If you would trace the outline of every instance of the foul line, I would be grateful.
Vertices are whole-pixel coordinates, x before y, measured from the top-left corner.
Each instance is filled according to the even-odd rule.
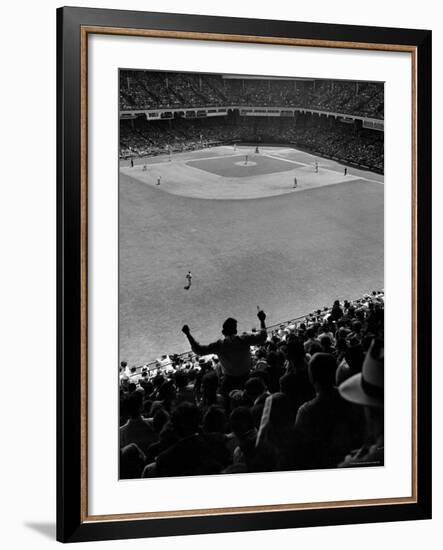
[[[264,153],[261,155],[271,158],[284,161],[290,163],[299,165],[307,167],[312,167],[312,164],[308,163],[305,163],[298,161],[291,160],[283,157],[271,155]],[[373,179],[362,176],[352,175],[354,174],[348,174],[352,177],[358,179],[362,179],[371,182],[377,183],[382,185],[385,183],[378,180]],[[331,170],[333,169],[322,167],[318,169],[336,174],[340,174],[340,172],[336,170]],[[343,173],[343,177],[345,177]]]

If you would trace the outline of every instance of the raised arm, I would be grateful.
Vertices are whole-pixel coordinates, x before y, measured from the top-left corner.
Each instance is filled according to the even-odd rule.
[[[251,345],[260,345],[265,343],[267,336],[267,330],[265,322],[266,318],[266,313],[262,310],[258,310],[257,316],[260,322],[260,332],[255,334],[248,334],[241,337],[245,340]]]
[[[188,325],[184,325],[182,328],[182,331],[186,336],[190,344],[192,351],[198,355],[202,356],[207,355],[213,353],[217,353],[217,342],[211,343],[207,345],[202,345],[197,342],[190,332],[190,329]]]

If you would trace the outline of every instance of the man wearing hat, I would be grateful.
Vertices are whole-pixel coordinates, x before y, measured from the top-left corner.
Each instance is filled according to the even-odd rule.
[[[222,390],[223,395],[226,399],[233,389],[243,389],[244,384],[248,378],[252,363],[251,362],[250,347],[263,345],[267,337],[266,325],[265,324],[266,314],[262,311],[258,311],[257,316],[260,321],[260,333],[245,333],[241,335],[237,335],[237,320],[232,318],[226,319],[222,326],[222,330],[223,338],[207,345],[202,345],[198,343],[190,333],[190,329],[188,325],[183,326],[182,331],[187,337],[191,346],[192,351],[198,355],[202,356],[210,354],[216,354],[219,358],[223,375]]]
[[[384,345],[382,340],[373,340],[364,360],[361,373],[356,374],[343,382],[338,388],[341,395],[346,400],[364,407],[366,411],[367,432],[369,436],[367,444],[349,454],[338,467],[384,466]]]

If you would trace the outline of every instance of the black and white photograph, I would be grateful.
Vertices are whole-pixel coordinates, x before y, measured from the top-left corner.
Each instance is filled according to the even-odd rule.
[[[432,101],[432,91],[443,89],[443,21],[436,2],[407,3],[330,1],[302,2],[242,0],[132,1],[24,2],[3,5],[2,152],[2,344],[5,372],[1,541],[6,550],[50,550],[58,544],[83,543],[80,549],[151,550],[224,550],[228,549],[373,550],[377,546],[416,550],[426,542],[443,538],[443,475],[432,459],[443,454],[441,430],[443,370],[434,367],[443,305],[443,292],[433,292],[433,280],[443,280],[443,263],[437,235],[443,234],[443,185],[432,185],[432,153],[443,149],[442,100]]]
[[[383,467],[384,459],[384,82],[316,78],[157,71],[119,68],[119,366],[119,479],[240,474],[280,471]]]

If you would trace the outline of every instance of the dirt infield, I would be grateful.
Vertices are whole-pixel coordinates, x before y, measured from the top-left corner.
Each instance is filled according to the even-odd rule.
[[[167,193],[189,197],[214,200],[241,199],[248,199],[274,196],[357,179],[361,174],[349,174],[344,176],[342,167],[336,163],[322,159],[319,163],[318,174],[314,168],[314,156],[298,152],[292,149],[267,147],[262,149],[257,155],[252,147],[237,148],[235,153],[231,146],[223,146],[204,151],[192,152],[171,156],[165,155],[154,160],[150,159],[140,161],[133,167],[125,165],[120,168],[122,173]],[[294,190],[294,177],[297,177],[297,188]],[[247,153],[248,165],[244,162]],[[160,176],[160,186],[156,185]]]
[[[196,172],[192,196],[179,168],[191,160],[224,156],[212,150],[177,155],[176,162],[162,158],[143,160],[133,168],[122,166],[120,177],[120,357],[134,364],[142,364],[164,353],[187,351],[186,339],[180,332],[182,324],[188,323],[198,339],[205,341],[218,337],[221,323],[228,315],[238,318],[240,330],[249,330],[256,325],[256,305],[267,310],[269,324],[285,320],[323,306],[335,299],[352,298],[370,290],[383,287],[383,192],[382,177],[354,171],[344,178],[342,166],[318,158],[321,174],[315,181],[312,156],[291,149],[268,151],[271,156],[286,158],[291,170],[273,174],[228,178],[197,168],[188,167],[189,173]],[[306,184],[294,191],[291,187],[294,172],[305,175]],[[193,274],[192,289],[184,291],[185,275],[189,269]],[[239,201],[228,197],[237,189],[244,189]],[[161,186],[155,184],[156,172],[162,175]],[[284,191],[277,180],[284,177],[286,185]],[[271,193],[265,185],[261,178],[267,178]],[[150,162],[145,174],[142,164]],[[225,148],[225,154],[232,154],[232,148]]]
[[[191,166],[210,173],[230,178],[247,178],[251,177],[290,171],[293,167],[286,162],[269,156],[265,154],[258,154],[248,155],[247,161],[245,154],[235,154],[237,155],[214,158],[215,157],[186,162],[187,166]]]

